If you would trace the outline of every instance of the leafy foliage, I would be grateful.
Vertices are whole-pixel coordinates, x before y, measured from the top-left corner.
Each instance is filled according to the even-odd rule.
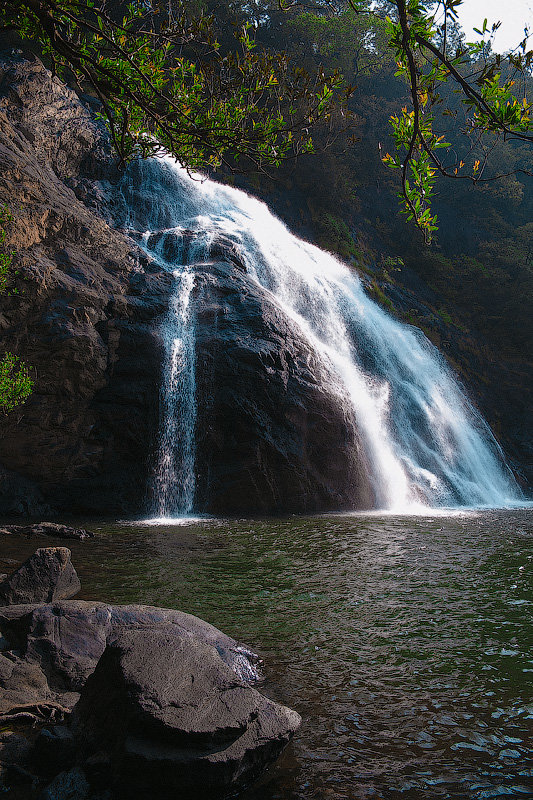
[[[527,75],[533,64],[533,51],[526,51],[527,36],[519,47],[521,52],[510,53],[505,60],[499,54],[489,58],[490,50],[484,43],[460,44],[451,54],[447,35],[449,26],[457,21],[457,11],[463,0],[440,0],[436,4],[424,0],[396,0],[393,4],[395,13],[387,18],[389,40],[397,65],[396,75],[405,78],[410,91],[411,109],[404,107],[401,113],[392,115],[391,122],[396,153],[383,156],[384,164],[401,172],[401,199],[404,212],[423,232],[428,242],[438,220],[431,210],[437,171],[446,177],[466,178],[474,183],[497,179],[498,175],[486,176],[485,162],[475,157],[469,166],[463,159],[454,159],[445,136],[434,132],[435,116],[434,111],[443,101],[442,87],[451,83],[458,92],[466,114],[464,132],[470,136],[494,135],[533,143],[532,105],[525,95],[516,98],[512,90],[517,75]],[[361,14],[374,14],[365,0],[348,0],[352,9]],[[444,148],[451,161],[447,163],[437,151]],[[440,108],[440,119],[451,113],[449,107]],[[486,18],[480,34],[485,35],[488,31]],[[442,25],[436,23],[440,17]]]
[[[0,410],[5,413],[12,411],[18,406],[24,403],[31,393],[34,385],[25,364],[18,359],[18,357],[7,351],[0,360]]]
[[[13,220],[11,213],[5,204],[0,204],[0,295],[7,291],[8,281],[8,274],[13,258],[13,252],[5,252],[5,245],[7,234],[5,226]]]
[[[514,173],[500,168],[490,170],[491,153],[500,141],[519,140],[531,145],[533,141],[532,104],[526,93],[533,65],[533,50],[527,51],[527,34],[515,50],[503,56],[491,52],[491,38],[499,26],[497,22],[489,29],[486,19],[478,32],[483,41],[467,43],[458,25],[458,12],[463,0],[317,0],[310,2],[279,0],[279,6],[293,12],[301,8],[293,27],[306,30],[311,51],[325,60],[338,62],[347,79],[359,79],[379,68],[375,61],[393,56],[396,65],[395,76],[405,82],[409,93],[401,107],[389,114],[394,148],[382,154],[382,161],[399,174],[401,186],[400,207],[407,218],[415,223],[429,243],[438,226],[432,204],[439,175],[480,184],[508,177]],[[459,118],[462,137],[468,142],[467,157],[457,155],[457,148],[450,142],[449,130],[452,125],[456,132]],[[515,165],[514,172],[532,173],[529,165]]]
[[[324,119],[339,127],[347,121],[333,111],[335,97],[347,99],[351,89],[343,85],[341,72],[350,80],[360,80],[377,68],[386,48],[396,62],[396,76],[406,81],[410,100],[389,116],[395,150],[382,154],[383,163],[400,173],[402,209],[430,241],[438,220],[432,208],[438,174],[480,184],[512,173],[488,170],[493,137],[533,142],[533,123],[524,81],[533,66],[533,51],[526,51],[527,38],[505,58],[490,52],[490,32],[485,19],[479,33],[485,38],[479,43],[466,43],[457,27],[457,12],[463,0],[378,0],[316,0],[304,3],[269,0],[221,4],[214,0],[131,2],[116,0],[0,0],[0,25],[15,28],[25,38],[37,41],[59,74],[73,73],[80,85],[90,86],[99,98],[121,161],[166,149],[191,168],[235,166],[236,160],[248,160],[257,166],[280,165],[285,158],[313,150],[309,128]],[[462,133],[471,141],[467,158],[457,157],[446,131],[458,109],[447,103],[449,86],[458,91],[463,114]],[[285,43],[297,68],[290,68],[290,58],[268,46],[258,47],[251,31],[283,29],[279,9],[291,9],[290,24],[285,26]],[[222,22],[223,46],[214,34],[214,20]],[[231,18],[239,20],[233,42],[227,32]],[[297,42],[307,41],[312,49],[304,50]],[[531,171],[529,167],[516,165],[515,170]],[[315,61],[314,71],[303,68]]]
[[[212,19],[197,6],[194,16],[189,11],[196,4],[178,0],[170,4],[134,0],[127,4],[102,0],[0,0],[0,25],[16,29],[23,38],[38,42],[58,75],[73,74],[80,85],[90,88],[100,99],[116,150],[123,162],[137,155],[146,156],[165,149],[190,168],[215,167],[234,158],[247,158],[255,164],[278,165],[286,156],[311,150],[310,126],[329,115],[333,98],[342,85],[339,76],[321,73],[312,78],[301,69],[291,69],[285,56],[257,50],[251,32],[251,24],[246,20],[235,35],[233,50],[223,51],[213,32]]]

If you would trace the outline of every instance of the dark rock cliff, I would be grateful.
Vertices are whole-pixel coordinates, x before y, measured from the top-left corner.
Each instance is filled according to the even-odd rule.
[[[139,505],[144,493],[149,448],[157,418],[159,345],[152,321],[162,310],[169,277],[148,274],[133,243],[106,223],[101,212],[106,200],[106,177],[113,177],[114,166],[105,146],[105,136],[75,94],[50,75],[39,61],[5,54],[0,63],[0,200],[7,204],[15,219],[9,230],[9,246],[15,251],[16,294],[1,298],[0,330],[2,348],[19,354],[33,369],[35,391],[23,407],[0,420],[0,512],[4,514],[40,514],[48,507],[77,511],[100,512],[126,510]]]
[[[76,95],[50,76],[38,60],[5,54],[0,63],[0,202],[6,202],[16,219],[8,232],[16,257],[18,295],[2,298],[0,321],[2,348],[14,351],[35,368],[35,392],[21,409],[0,421],[0,514],[35,514],[53,510],[80,513],[142,513],[149,502],[146,497],[158,426],[159,388],[162,357],[158,323],[168,304],[173,275],[161,271],[110,220],[117,174],[102,131]],[[196,265],[197,355],[197,508],[218,514],[300,512],[373,505],[364,459],[353,420],[347,418],[336,396],[323,388],[318,361],[269,294],[252,282],[224,242],[211,250],[209,263]],[[114,206],[119,218],[125,209]],[[135,209],[142,216],[141,200]]]

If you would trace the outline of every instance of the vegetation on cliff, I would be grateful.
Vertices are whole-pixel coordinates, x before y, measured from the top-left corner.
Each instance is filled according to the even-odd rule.
[[[0,359],[0,412],[7,413],[25,402],[33,389],[33,381],[24,363],[11,352],[5,352]],[[6,225],[14,220],[6,204],[0,204],[0,295],[9,291],[9,271],[12,265],[13,253],[6,249],[5,244],[7,236]]]
[[[467,43],[459,36],[455,44],[450,41],[461,0],[440,0],[437,4],[416,0],[395,0],[396,16],[386,18],[388,45],[393,52],[397,67],[396,75],[407,82],[411,103],[390,117],[395,154],[386,153],[382,160],[388,166],[400,172],[402,210],[423,232],[428,241],[436,227],[437,216],[431,212],[431,199],[434,194],[437,172],[446,177],[467,179],[476,183],[507,177],[508,173],[488,174],[486,157],[459,158],[450,148],[443,123],[446,117],[456,114],[461,106],[464,113],[464,130],[481,142],[485,133],[533,144],[533,121],[530,115],[532,106],[527,98],[524,84],[518,84],[519,97],[515,96],[513,87],[517,78],[527,74],[533,62],[533,51],[526,51],[527,37],[522,41],[518,53],[511,53],[504,60],[498,55],[491,57],[485,52],[484,43]],[[377,15],[367,0],[349,0],[349,6],[357,14]],[[449,84],[457,94],[459,102],[452,103],[449,94]],[[518,166],[513,172],[531,172]],[[481,35],[488,31],[485,18]],[[477,67],[472,72],[472,61]]]

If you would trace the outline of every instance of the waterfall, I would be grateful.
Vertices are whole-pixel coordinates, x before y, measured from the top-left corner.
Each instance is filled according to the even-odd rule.
[[[192,311],[191,296],[194,285],[193,262],[204,260],[208,251],[207,242],[200,236],[186,246],[183,229],[176,227],[169,230],[154,234],[149,231],[145,232],[140,241],[141,246],[151,257],[172,274],[174,287],[171,296],[168,311],[161,327],[164,350],[164,357],[160,396],[160,416],[161,422],[158,440],[158,448],[153,479],[153,486],[155,501],[153,510],[158,517],[164,518],[176,513],[189,514],[193,511],[195,488],[195,436],[196,414],[195,347],[195,320]]]
[[[154,477],[154,490],[157,517],[165,517],[176,511],[187,514],[192,511],[194,500],[195,474],[195,445],[194,441],[196,417],[194,317],[191,313],[191,294],[194,284],[194,276],[190,266],[184,266],[183,270],[172,269],[175,281],[168,312],[162,330],[165,356],[161,388],[161,425]],[[149,250],[149,236],[144,236],[143,241]]]
[[[319,357],[332,391],[357,423],[371,470],[370,476],[378,509],[405,512],[420,507],[503,507],[518,504],[522,496],[488,426],[465,395],[444,359],[419,329],[396,320],[366,295],[358,277],[338,259],[293,235],[262,202],[240,191],[188,173],[168,157],[135,164],[121,188],[130,210],[129,226],[136,230],[147,253],[173,275],[175,290],[161,331],[166,352],[161,397],[161,425],[155,482],[158,515],[187,514],[194,508],[195,458],[194,435],[196,416],[195,375],[194,263],[206,258],[212,238],[223,234],[237,249],[249,275],[268,292]]]

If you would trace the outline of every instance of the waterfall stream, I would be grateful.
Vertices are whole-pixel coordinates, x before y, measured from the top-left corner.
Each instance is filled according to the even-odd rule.
[[[338,259],[293,235],[262,202],[242,192],[187,173],[169,157],[135,164],[124,180],[122,190],[129,207],[129,225],[142,235],[141,246],[160,266],[174,274],[175,288],[162,332],[166,354],[161,394],[161,426],[155,478],[156,512],[158,516],[186,514],[194,509],[196,400],[195,391],[195,321],[193,305],[194,265],[207,258],[211,239],[221,234],[232,242],[253,279],[272,294],[273,298],[319,357],[330,382],[329,388],[357,423],[371,470],[370,476],[378,509],[405,513],[421,507],[478,506],[503,507],[519,504],[522,496],[487,424],[464,394],[442,356],[419,329],[396,320],[366,295],[358,277]],[[169,235],[182,246],[169,246]]]

